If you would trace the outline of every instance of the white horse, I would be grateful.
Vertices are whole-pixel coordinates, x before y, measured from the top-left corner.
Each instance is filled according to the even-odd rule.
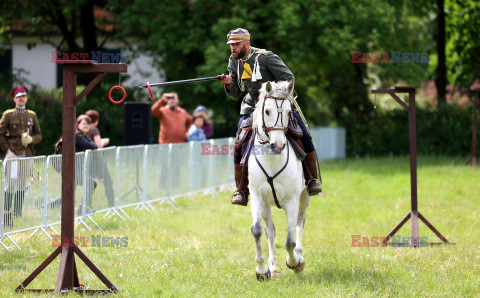
[[[258,103],[253,114],[253,130],[255,135],[254,146],[248,161],[248,172],[250,193],[252,198],[251,203],[251,209],[253,220],[251,231],[256,243],[256,273],[258,281],[277,276],[278,271],[277,262],[274,250],[275,234],[275,228],[271,216],[271,205],[285,210],[287,220],[287,237],[285,241],[285,246],[287,253],[286,263],[287,267],[296,271],[303,271],[305,267],[305,261],[302,255],[303,250],[302,243],[302,232],[306,216],[305,212],[310,202],[305,183],[301,161],[296,155],[292,146],[287,140],[286,133],[292,109],[293,91],[294,85],[293,81],[276,83],[268,82],[263,84],[261,90]],[[261,218],[265,221],[265,230],[268,240],[269,252],[268,265],[265,264],[261,244],[262,227]],[[295,226],[298,230],[295,238]]]

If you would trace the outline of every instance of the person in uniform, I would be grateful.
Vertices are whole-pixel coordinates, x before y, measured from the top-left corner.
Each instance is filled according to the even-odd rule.
[[[28,89],[23,85],[17,85],[11,91],[11,95],[16,105],[14,109],[6,110],[0,120],[0,148],[5,154],[5,159],[24,157],[31,157],[35,155],[34,149],[34,145],[41,141],[42,135],[36,114],[31,110],[26,109]],[[9,163],[6,169],[6,188],[4,205],[5,215],[5,223],[12,226],[12,218],[21,216],[25,194],[27,177],[32,174],[33,168],[33,163],[29,161],[24,163],[20,162],[14,166],[13,163]],[[13,215],[11,211],[13,196],[14,200]]]
[[[232,98],[237,99],[241,96],[243,92],[247,92],[242,101],[240,112],[241,116],[238,126],[239,131],[241,123],[253,113],[259,95],[262,82],[294,81],[294,76],[291,71],[285,64],[279,56],[270,51],[253,47],[250,44],[250,33],[242,27],[228,32],[227,37],[231,51],[231,55],[229,59],[228,68],[229,75],[223,74],[219,77],[224,85],[226,94]],[[319,194],[322,190],[318,179],[317,170],[317,159],[314,146],[310,135],[305,125],[298,112],[294,111],[292,114],[297,120],[303,134],[301,141],[306,154],[305,160],[304,173],[309,196]],[[237,148],[234,157],[235,180],[237,189],[232,197],[231,203],[233,204],[246,206],[248,202],[248,175],[242,175],[242,167],[240,163],[242,156],[241,152],[242,148]],[[246,162],[243,167],[248,167]]]

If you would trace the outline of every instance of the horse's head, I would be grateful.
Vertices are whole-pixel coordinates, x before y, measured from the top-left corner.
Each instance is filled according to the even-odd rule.
[[[294,81],[289,82],[280,82],[276,83],[272,82],[263,83],[260,93],[259,99],[253,117],[253,128],[256,130],[259,141],[263,144],[268,144],[270,148],[274,153],[279,154],[283,149],[287,142],[286,135],[289,119],[292,109],[291,104],[293,97]]]

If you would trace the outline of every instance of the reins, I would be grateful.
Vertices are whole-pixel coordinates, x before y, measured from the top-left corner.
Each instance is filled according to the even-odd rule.
[[[277,97],[266,95],[262,107],[262,128],[267,138],[270,138],[269,131],[276,130],[283,130],[284,134],[289,126],[283,126],[283,118],[281,117],[283,112],[282,106],[284,100],[287,100],[287,98]],[[276,178],[285,169],[288,164],[289,160],[289,152],[288,139],[286,144],[287,148],[287,159],[285,165],[273,176],[269,176],[264,168],[259,161],[255,153],[255,159],[257,163],[266,177],[267,181],[271,188],[275,204],[280,210],[281,207],[277,198],[275,188],[273,182],[274,178]],[[266,126],[264,117],[265,101],[268,98],[274,99],[276,104],[278,115],[275,123],[273,126],[269,127]],[[262,140],[258,133],[258,127],[256,127],[256,131],[254,132],[258,139],[261,144],[265,144],[269,141]],[[280,118],[280,126],[277,125]],[[281,101],[280,106],[278,104],[279,101]]]

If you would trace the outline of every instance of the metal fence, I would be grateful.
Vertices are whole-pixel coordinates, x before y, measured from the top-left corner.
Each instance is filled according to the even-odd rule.
[[[75,162],[75,205],[76,223],[83,225],[90,230],[91,223],[99,227],[91,216],[95,214],[116,215],[122,218],[129,217],[124,208],[134,206],[138,208],[154,209],[151,203],[156,202],[167,203],[175,208],[175,199],[182,196],[193,196],[198,193],[216,194],[216,189],[234,183],[233,158],[234,138],[223,138],[199,142],[113,147],[76,153]],[[14,247],[21,249],[10,236],[16,233],[32,231],[32,235],[39,231],[50,238],[48,231],[58,234],[54,227],[61,222],[61,155],[52,155],[27,158],[8,159],[1,162],[0,227],[0,245],[7,250]],[[345,157],[345,130],[341,128],[313,128],[311,131],[320,160]]]

